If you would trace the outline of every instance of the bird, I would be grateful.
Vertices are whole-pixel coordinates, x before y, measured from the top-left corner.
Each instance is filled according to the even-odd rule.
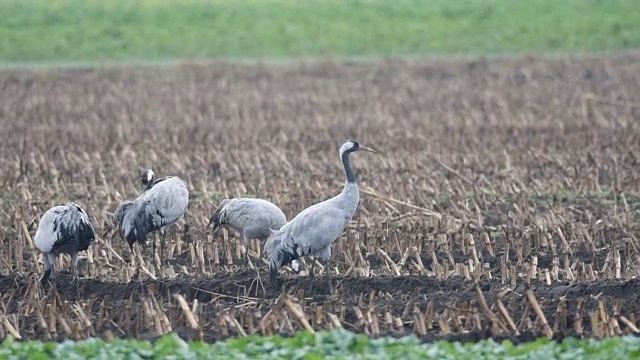
[[[282,210],[277,206],[271,202],[263,199],[255,198],[228,198],[222,200],[220,204],[211,217],[207,227],[213,224],[213,230],[226,226],[242,234],[245,246],[244,263],[246,269],[248,262],[248,247],[250,239],[259,239],[263,245],[265,241],[271,234],[271,230],[278,230],[287,222],[286,217]],[[292,265],[296,271],[300,268],[299,263],[295,260],[295,264]],[[264,246],[262,248],[264,252]]]
[[[355,175],[350,163],[350,154],[357,151],[375,152],[375,150],[359,144],[356,140],[347,139],[339,149],[340,158],[343,164],[346,179],[344,187],[341,193],[334,197],[306,208],[278,230],[271,232],[270,241],[278,244],[269,254],[269,265],[270,279],[273,284],[278,284],[278,270],[285,263],[304,256],[319,256],[324,263],[330,293],[334,293],[331,283],[331,277],[328,265],[331,257],[331,245],[341,234],[353,216],[357,208],[359,200],[359,192]],[[313,268],[310,268],[310,276],[313,276]]]
[[[51,277],[55,269],[55,261],[58,255],[65,253],[70,255],[72,262],[74,275],[72,283],[75,282],[77,292],[79,293],[79,280],[77,264],[78,262],[78,252],[83,251],[88,249],[95,239],[95,231],[85,211],[79,206],[73,202],[69,202],[64,205],[55,206],[46,211],[41,218],[38,225],[34,239],[37,248],[42,252],[45,270],[40,281],[43,287]]]
[[[147,169],[142,172],[141,182],[145,191],[137,197],[134,201],[126,200],[117,207],[114,213],[114,220],[120,234],[127,242],[133,253],[133,245],[137,242],[145,248],[147,234],[151,232],[160,231],[162,234],[160,254],[162,258],[166,234],[172,227],[184,214],[188,208],[189,198],[189,193],[183,180],[176,176],[167,176],[156,179],[153,170]],[[152,243],[152,250],[155,255],[156,244],[154,239]]]

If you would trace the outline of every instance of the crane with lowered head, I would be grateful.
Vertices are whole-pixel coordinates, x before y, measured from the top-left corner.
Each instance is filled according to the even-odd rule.
[[[189,193],[183,180],[176,176],[168,176],[156,179],[152,170],[148,169],[142,172],[141,182],[146,190],[133,201],[127,199],[117,207],[114,213],[114,219],[121,235],[127,242],[133,253],[133,245],[137,242],[144,247],[146,243],[146,237],[148,233],[158,231],[162,232],[160,256],[162,260],[165,244],[166,234],[172,227],[184,214],[187,210],[189,201]],[[155,238],[152,242],[152,250],[155,255]]]
[[[261,241],[261,248],[262,252],[260,256],[267,253],[265,241],[270,235],[272,230],[279,230],[286,222],[286,216],[279,207],[267,200],[255,198],[230,198],[222,200],[220,204],[211,217],[208,226],[213,225],[214,230],[226,225],[242,235],[245,247],[244,262],[245,269],[248,263],[248,247],[250,239],[257,239]],[[296,271],[301,271],[301,264],[295,259],[292,264],[292,268]]]
[[[46,211],[41,218],[38,225],[34,239],[36,247],[42,252],[45,270],[41,279],[43,287],[52,276],[55,270],[55,259],[62,253],[70,254],[72,262],[74,275],[72,283],[75,281],[76,291],[79,295],[79,279],[77,266],[78,260],[78,252],[83,251],[88,249],[95,239],[95,232],[85,211],[79,206],[71,201],[66,204],[53,207]]]

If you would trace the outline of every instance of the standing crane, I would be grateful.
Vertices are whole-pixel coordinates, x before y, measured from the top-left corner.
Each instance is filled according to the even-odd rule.
[[[85,211],[79,206],[72,202],[68,202],[67,204],[53,207],[46,211],[40,219],[34,240],[37,248],[42,252],[45,270],[41,279],[41,283],[43,287],[52,276],[55,270],[55,263],[57,256],[63,253],[69,254],[71,257],[74,275],[72,283],[75,283],[77,293],[79,294],[79,279],[77,266],[78,260],[78,252],[87,250],[95,239],[95,232]]]
[[[277,284],[278,278],[278,270],[285,263],[304,256],[318,256],[323,260],[330,293],[333,293],[329,264],[331,256],[331,245],[341,234],[355,213],[359,200],[359,192],[355,175],[350,164],[350,154],[357,151],[376,152],[372,149],[363,146],[352,140],[347,140],[340,148],[339,152],[346,178],[346,182],[343,191],[335,197],[313,205],[304,210],[278,230],[272,232],[271,237],[277,245],[269,254],[269,266],[271,283]],[[313,265],[310,269],[310,276],[313,276]]]
[[[251,239],[257,239],[261,241],[261,249],[264,249],[264,242],[271,235],[271,230],[279,230],[286,222],[286,216],[278,206],[264,199],[248,198],[233,198],[222,200],[219,206],[214,212],[207,226],[213,225],[214,230],[223,226],[227,226],[242,234],[245,246],[244,263],[246,269],[248,262],[248,247]],[[294,259],[293,269],[299,272],[300,264]]]
[[[186,211],[188,206],[189,194],[184,181],[176,176],[168,176],[155,179],[153,170],[147,169],[142,173],[141,181],[146,191],[133,201],[126,200],[117,207],[114,213],[114,219],[121,235],[127,242],[133,253],[133,244],[137,242],[144,247],[146,243],[146,237],[148,233],[158,231],[162,233],[160,256],[162,260],[165,244],[166,234],[171,228],[183,215]],[[156,248],[155,238],[152,242],[152,250],[154,255]]]

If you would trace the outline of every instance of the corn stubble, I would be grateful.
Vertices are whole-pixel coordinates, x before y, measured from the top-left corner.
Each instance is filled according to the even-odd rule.
[[[371,335],[416,333],[426,340],[449,338],[472,340],[492,336],[519,339],[572,335],[602,337],[639,332],[637,321],[640,266],[638,137],[640,64],[637,54],[603,58],[485,60],[407,63],[390,61],[356,66],[332,63],[277,66],[216,64],[153,68],[106,68],[94,70],[0,71],[1,175],[0,337],[52,339],[98,336],[151,337],[173,331],[187,338],[211,340],[232,336],[283,334],[341,327]],[[338,193],[344,180],[337,156],[337,145],[352,136],[380,150],[375,158],[353,158],[362,193],[358,213],[334,247],[331,269],[338,284],[335,297],[306,295],[308,277],[283,270],[284,292],[256,279],[256,270],[242,270],[242,238],[225,230],[215,235],[204,229],[209,216],[222,197],[259,196],[279,204],[289,219],[308,206]],[[138,171],[151,166],[159,173],[180,175],[187,182],[191,195],[190,207],[168,250],[169,266],[155,267],[148,249],[133,256],[113,228],[111,213],[120,201],[138,195]],[[53,288],[46,294],[38,284],[43,265],[32,240],[38,219],[47,208],[71,200],[82,205],[96,226],[97,241],[80,259],[81,291],[79,299],[70,285],[70,258],[60,257]],[[266,262],[255,258],[261,249],[254,243],[250,250],[252,268],[259,267],[264,280]],[[321,277],[316,277],[315,291],[327,290]]]

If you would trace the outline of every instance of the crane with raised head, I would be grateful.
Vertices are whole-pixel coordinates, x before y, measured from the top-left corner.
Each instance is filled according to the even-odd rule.
[[[45,270],[41,279],[43,287],[52,276],[55,271],[55,263],[56,259],[62,252],[70,255],[72,262],[74,275],[72,283],[75,283],[77,293],[79,293],[79,279],[77,266],[78,262],[78,252],[87,250],[95,239],[95,231],[85,211],[79,206],[71,201],[66,204],[53,207],[46,211],[41,218],[38,225],[34,239],[36,247],[42,252],[44,265]]]
[[[278,230],[273,231],[268,241],[277,244],[274,248],[269,250],[269,262],[270,278],[272,283],[278,283],[278,270],[284,264],[304,256],[318,256],[324,263],[326,276],[330,292],[333,292],[329,264],[331,256],[331,245],[342,233],[355,213],[359,200],[359,192],[355,175],[350,163],[350,154],[357,151],[376,152],[372,149],[364,146],[353,140],[348,140],[339,148],[339,153],[344,169],[346,181],[342,192],[335,197],[313,205],[304,210]],[[311,276],[313,276],[313,265],[309,270]]]

